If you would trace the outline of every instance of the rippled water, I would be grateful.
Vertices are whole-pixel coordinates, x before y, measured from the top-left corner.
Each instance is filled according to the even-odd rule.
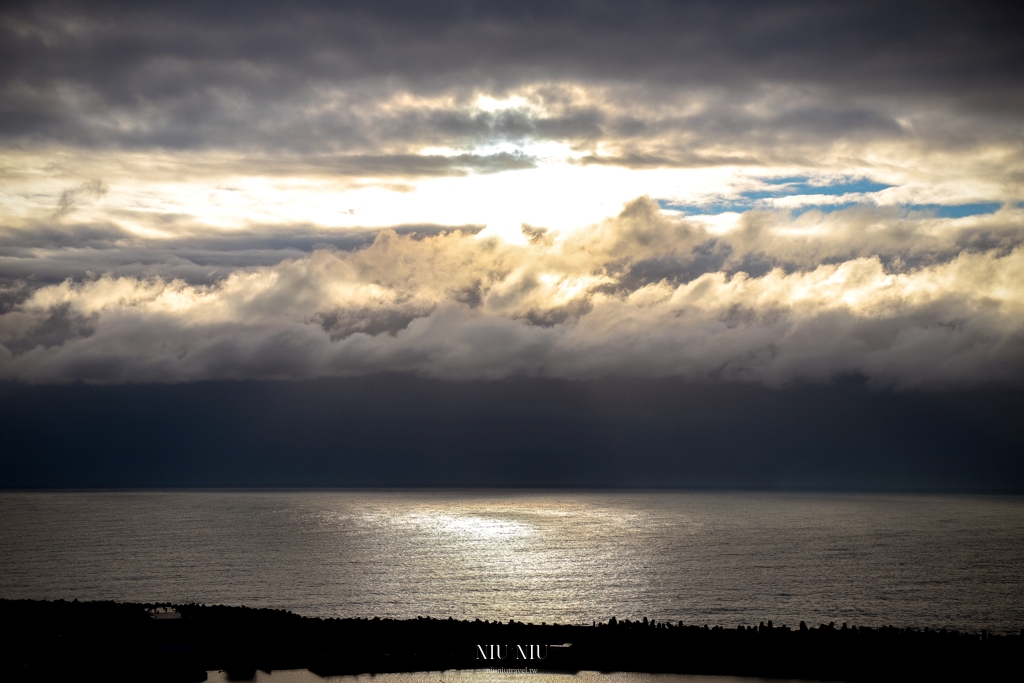
[[[640,617],[733,627],[772,619],[777,624],[840,622],[1016,631],[1024,626],[1024,498],[687,493],[362,491],[358,492],[9,492],[0,494],[0,597],[96,600],[199,602],[282,608],[317,616],[445,617],[573,623]]]
[[[761,681],[775,683],[785,683],[778,679],[770,679],[743,677],[618,672],[604,673],[582,671],[575,674],[544,673],[518,674],[506,674],[490,672],[483,670],[376,674],[371,675],[322,677],[305,670],[285,670],[270,672],[256,672],[254,683],[369,683],[682,683],[757,683]],[[208,672],[208,683],[226,683],[230,680],[223,671]]]

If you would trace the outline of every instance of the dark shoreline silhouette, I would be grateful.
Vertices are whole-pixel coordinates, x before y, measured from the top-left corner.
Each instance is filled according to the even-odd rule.
[[[233,680],[250,680],[257,670],[306,669],[321,675],[498,668],[570,672],[583,670],[730,675],[842,681],[966,681],[1019,675],[1024,634],[997,635],[887,627],[875,628],[824,625],[793,628],[763,624],[753,627],[726,628],[624,620],[586,626],[443,620],[422,617],[410,620],[368,619],[319,619],[277,610],[222,606],[14,600],[0,600],[0,620],[7,634],[0,642],[0,675],[4,680],[45,681],[92,674],[116,680],[202,681],[208,670],[226,670]]]

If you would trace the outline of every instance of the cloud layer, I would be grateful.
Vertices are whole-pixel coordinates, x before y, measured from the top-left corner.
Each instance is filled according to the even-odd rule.
[[[999,227],[1020,209],[987,217],[989,224],[926,235],[922,223],[938,221],[860,209],[782,219],[780,214],[751,212],[742,231],[719,238],[685,219],[666,217],[653,201],[642,197],[602,224],[566,235],[523,226],[521,244],[484,233],[454,232],[425,235],[381,231],[369,246],[348,251],[324,250],[269,266],[238,269],[214,284],[198,285],[175,279],[102,276],[40,287],[0,317],[0,374],[29,381],[184,381],[214,378],[300,378],[397,371],[451,379],[526,376],[588,378],[612,375],[752,380],[775,385],[858,373],[885,385],[932,386],[997,380],[1020,381],[1024,358],[1024,250],[1019,229]],[[1004,236],[1003,244],[986,250],[959,249],[959,244],[980,231]]]
[[[0,378],[37,382],[173,382],[220,378],[302,378],[398,371],[442,378],[674,376],[781,384],[856,374],[899,387],[1021,381],[1024,214],[1024,48],[1007,9],[985,3],[801,2],[389,3],[10,3],[0,10]]]
[[[0,139],[20,145],[44,142],[96,147],[192,149],[267,149],[300,153],[395,154],[394,164],[423,146],[471,147],[488,140],[556,139],[588,146],[602,141],[620,162],[709,163],[722,158],[721,144],[758,148],[796,145],[792,157],[821,141],[923,135],[954,146],[1019,131],[1024,54],[1009,8],[996,3],[840,2],[748,2],[515,3],[397,2],[218,3],[216,10],[203,3],[11,3],[0,14]],[[518,94],[518,106],[481,111],[472,106],[480,92],[499,99]]]

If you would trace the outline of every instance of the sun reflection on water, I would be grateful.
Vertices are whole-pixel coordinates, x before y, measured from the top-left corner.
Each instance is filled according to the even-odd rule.
[[[353,575],[342,565],[337,580],[373,608],[373,616],[415,612],[420,604],[429,603],[431,616],[522,618],[529,608],[538,623],[568,609],[591,616],[585,604],[611,591],[639,600],[651,594],[658,573],[653,572],[647,537],[658,532],[665,521],[632,505],[608,504],[608,498],[541,493],[509,495],[477,494],[396,494],[351,495],[340,507],[320,518],[324,530],[345,529],[346,555],[357,555],[361,572]],[[422,577],[412,594],[404,576]],[[676,517],[671,524],[686,527],[688,521]],[[608,618],[615,615],[601,613],[590,618]]]
[[[307,670],[280,670],[271,672],[257,671],[252,681],[256,683],[382,683],[608,683],[756,683],[771,680],[780,683],[778,679],[770,679],[724,676],[711,676],[676,674],[657,674],[626,672],[616,672],[602,673],[590,671],[581,671],[575,674],[550,672],[524,673],[507,673],[484,670],[468,670],[371,674],[321,677]],[[224,671],[210,671],[207,680],[211,683],[226,683],[229,679]]]
[[[534,529],[527,525],[513,520],[479,516],[475,515],[455,516],[444,514],[414,514],[407,516],[406,520],[414,526],[420,526],[435,533],[453,535],[451,536],[487,540],[492,540],[518,538],[526,537],[534,533]]]

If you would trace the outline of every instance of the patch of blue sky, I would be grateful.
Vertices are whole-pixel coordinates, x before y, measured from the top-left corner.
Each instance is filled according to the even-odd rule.
[[[787,177],[761,180],[766,184],[774,187],[770,189],[756,190],[739,193],[744,197],[754,200],[769,199],[792,196],[822,195],[869,194],[887,189],[893,186],[866,178],[845,178],[839,181],[827,184],[816,184],[812,182],[810,177]]]
[[[995,213],[1003,206],[1001,202],[981,202],[953,205],[931,204],[921,204],[907,205],[903,207],[910,211],[928,212],[939,218],[958,218]]]
[[[718,215],[724,213],[735,212],[740,213],[755,208],[755,202],[748,199],[719,199],[704,203],[679,203],[665,199],[656,200],[662,210],[673,211],[685,216],[702,215]]]
[[[756,208],[770,208],[765,202],[744,197],[739,199],[721,199],[703,203],[683,204],[664,199],[657,200],[663,210],[673,211],[685,216],[714,215],[730,212],[740,213]],[[926,212],[938,218],[960,218],[995,213],[1003,205],[999,202],[981,202],[954,205],[932,204],[921,204],[899,205],[895,207],[908,212]],[[848,201],[820,204],[806,204],[787,210],[794,218],[810,211],[818,211],[825,214],[857,207],[878,207],[874,202],[856,201]]]
[[[787,177],[757,179],[768,188],[741,192],[735,197],[722,197],[703,202],[680,203],[669,200],[659,200],[662,209],[678,212],[683,215],[715,215],[728,212],[742,212],[755,208],[773,208],[770,200],[790,197],[821,196],[866,195],[887,189],[893,186],[864,177],[845,177],[829,183],[816,182],[809,176],[791,176]],[[839,201],[829,205],[808,205],[795,210],[802,214],[813,207],[825,212],[849,207],[851,203]]]

